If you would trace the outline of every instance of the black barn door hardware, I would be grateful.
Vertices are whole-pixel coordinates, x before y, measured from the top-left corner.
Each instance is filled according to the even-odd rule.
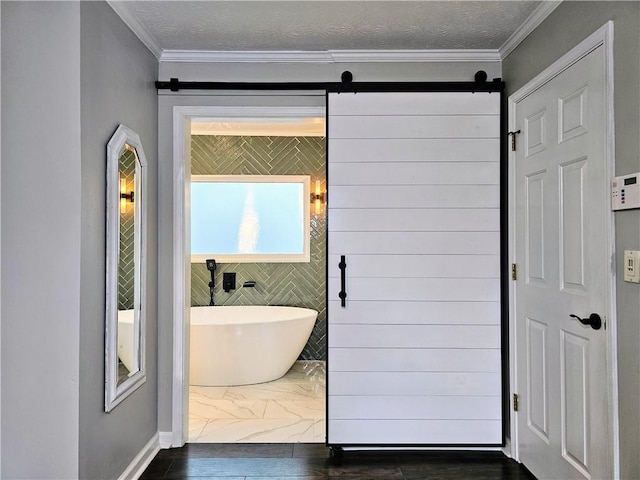
[[[345,308],[346,304],[346,299],[347,295],[346,290],[346,266],[345,256],[341,254],[340,262],[338,266],[341,271],[340,275],[341,279],[341,290],[338,295],[341,300],[341,307]]]
[[[511,151],[516,151],[516,135],[520,134],[521,132],[520,128],[519,130],[515,131],[511,131],[506,134],[511,137]]]
[[[156,81],[155,85],[158,90],[168,90],[175,92],[182,90],[254,90],[277,91],[317,90],[331,92],[386,92],[409,91],[417,92],[421,91],[440,92],[502,92],[504,88],[504,83],[500,77],[488,81],[486,72],[479,70],[474,76],[474,81],[460,82],[374,82],[356,82],[351,71],[343,71],[340,82],[218,82],[196,81],[182,81],[177,78],[172,78],[168,81]]]

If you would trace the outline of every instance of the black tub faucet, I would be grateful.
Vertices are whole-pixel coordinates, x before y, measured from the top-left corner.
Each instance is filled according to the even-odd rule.
[[[214,259],[207,259],[206,262],[207,269],[210,271],[211,277],[211,281],[209,282],[210,294],[210,306],[214,306],[214,273],[217,267],[216,262]]]

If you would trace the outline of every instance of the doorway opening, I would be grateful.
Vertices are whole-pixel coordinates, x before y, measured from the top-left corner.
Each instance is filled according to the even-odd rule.
[[[268,206],[249,182],[249,197],[231,192],[207,205],[204,210],[220,209],[222,216],[208,222],[215,223],[207,235],[222,236],[223,222],[231,224],[230,230],[245,236],[230,241],[245,248],[238,256],[216,247],[206,254],[191,249],[195,233],[195,202],[205,201],[196,197],[190,183],[198,177],[230,178],[227,186],[238,186],[243,178],[251,178],[261,184],[289,176],[307,176],[313,197],[326,189],[326,156],[324,108],[257,109],[217,112],[213,107],[210,115],[191,117],[185,159],[185,297],[185,316],[190,314],[191,322],[185,322],[185,334],[191,338],[190,347],[185,357],[189,359],[191,376],[185,378],[185,405],[188,413],[184,438],[191,443],[324,443],[326,399],[325,374],[326,346],[326,218],[324,205],[311,200],[308,189],[301,208],[307,209],[308,260],[291,261],[267,256],[261,258],[258,237],[268,235],[269,228],[289,208]],[[272,332],[266,324],[254,325],[257,319],[244,320],[242,308],[257,306],[297,307],[317,311],[315,323],[282,377],[256,383],[241,379],[203,381],[202,376],[193,377],[204,355],[208,362],[223,364],[227,371],[255,372],[286,349],[295,347],[297,333],[278,328]],[[196,317],[206,308],[220,313],[225,309],[234,309],[230,323],[213,333],[225,350],[203,346],[200,322]],[[240,346],[233,343],[252,336],[251,327],[257,336],[256,344]],[[243,204],[236,209],[231,203],[236,195]],[[205,259],[217,260],[215,264],[207,264]],[[238,219],[232,215],[238,209]],[[212,360],[218,351],[220,357]]]

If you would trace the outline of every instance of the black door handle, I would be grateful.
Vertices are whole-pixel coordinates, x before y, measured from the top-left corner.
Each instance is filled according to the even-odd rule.
[[[338,295],[341,300],[341,307],[345,308],[346,304],[346,299],[347,295],[346,290],[346,262],[345,257],[346,256],[342,255],[339,262],[338,266],[341,272],[341,290]]]
[[[602,326],[602,321],[600,316],[596,313],[592,313],[588,318],[582,318],[576,315],[572,314],[569,317],[577,319],[581,323],[585,325],[591,326],[591,328],[595,330],[599,330]]]

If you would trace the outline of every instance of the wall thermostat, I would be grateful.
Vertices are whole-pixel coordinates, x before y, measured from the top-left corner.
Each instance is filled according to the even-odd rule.
[[[612,184],[612,210],[622,210],[640,208],[640,172],[634,174],[630,174],[625,176],[614,177]]]

